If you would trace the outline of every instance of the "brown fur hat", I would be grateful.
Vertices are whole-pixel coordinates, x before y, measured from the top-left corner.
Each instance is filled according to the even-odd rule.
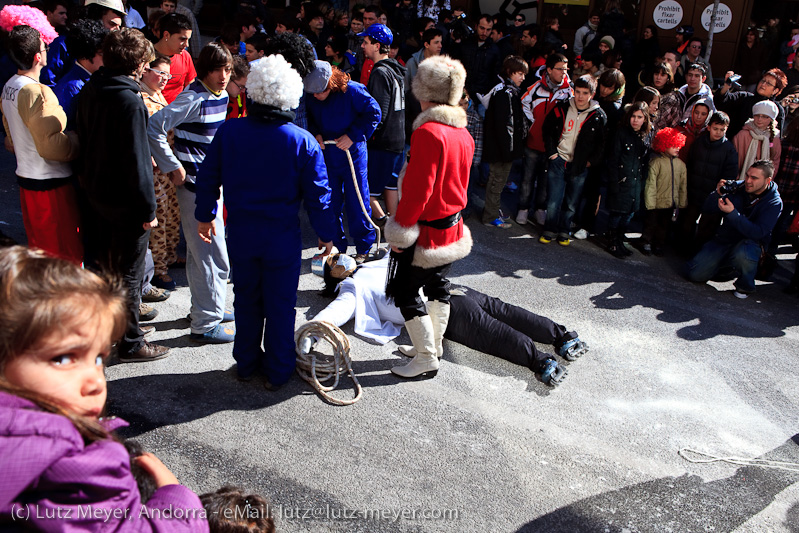
[[[462,98],[466,76],[466,72],[461,62],[444,55],[431,57],[422,61],[419,65],[418,70],[412,82],[412,90],[415,97],[420,101],[427,101],[439,104],[446,104],[452,106],[457,106]]]

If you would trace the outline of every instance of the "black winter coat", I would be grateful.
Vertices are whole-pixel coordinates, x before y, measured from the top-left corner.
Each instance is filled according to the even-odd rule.
[[[78,95],[76,118],[76,131],[80,139],[80,158],[77,166],[80,182],[91,204],[104,219],[114,223],[133,226],[140,230],[143,223],[152,221],[155,217],[156,202],[153,184],[152,162],[147,132],[149,114],[139,93],[140,89],[138,83],[128,76],[111,74],[104,66],[94,73]]]
[[[604,145],[604,139],[606,131],[607,116],[600,106],[595,109],[590,110],[581,127],[577,137],[570,170],[575,175],[582,173],[590,162],[592,167],[599,165],[603,161]],[[558,147],[569,108],[571,100],[565,100],[559,102],[556,106],[547,116],[544,122],[542,131],[545,144],[545,153],[548,158],[557,152]]]
[[[473,99],[478,94],[487,94],[496,84],[495,80],[499,74],[502,60],[499,49],[489,37],[482,46],[478,46],[477,36],[473,36],[459,45],[453,45],[452,56],[461,61],[467,73],[466,87]]]
[[[523,156],[528,126],[522,107],[520,89],[506,79],[504,85],[492,95],[485,115],[484,126],[482,160],[489,163],[502,162],[510,162]]]
[[[381,120],[374,133],[367,143],[369,149],[383,150],[396,153],[401,153],[405,145],[405,94],[404,79],[406,69],[395,60],[389,58],[377,62],[373,68],[368,82],[367,89],[370,94],[377,102],[381,111]]]
[[[640,210],[643,187],[647,173],[647,159],[649,148],[646,140],[637,133],[627,124],[618,129],[608,161],[608,190],[607,207],[611,212],[626,213],[633,213]]]
[[[737,180],[738,174],[738,154],[733,142],[726,138],[719,141],[711,141],[707,132],[702,132],[691,145],[689,149],[686,162],[688,183],[688,201],[689,205],[701,207],[709,194],[716,189],[717,184],[721,179],[730,180]]]

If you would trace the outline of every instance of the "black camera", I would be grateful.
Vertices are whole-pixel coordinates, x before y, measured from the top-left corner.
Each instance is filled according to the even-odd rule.
[[[737,89],[741,89],[741,86],[739,82],[741,78],[741,75],[737,74],[730,76],[726,81],[732,88]]]
[[[737,180],[735,181],[726,181],[724,185],[722,185],[719,189],[721,196],[726,196],[735,192],[743,185],[744,181],[742,180]]]
[[[451,33],[451,36],[454,41],[461,41],[470,37],[475,32],[468,24],[466,20],[466,15],[462,13],[453,19],[447,26]]]

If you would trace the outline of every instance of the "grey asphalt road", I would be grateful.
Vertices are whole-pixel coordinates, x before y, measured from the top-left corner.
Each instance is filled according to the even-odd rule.
[[[354,370],[364,389],[362,400],[348,408],[328,405],[297,377],[277,393],[265,391],[260,382],[240,383],[233,379],[231,345],[201,346],[188,341],[189,293],[182,270],[172,271],[180,286],[168,301],[159,304],[154,339],[173,348],[169,358],[149,364],[109,364],[109,412],[132,422],[123,435],[135,438],[161,458],[185,485],[200,493],[228,484],[240,485],[267,496],[279,531],[405,532],[416,531],[641,531],[799,531],[799,471],[724,463],[694,464],[677,455],[685,447],[715,455],[799,463],[799,324],[798,299],[780,292],[792,273],[792,255],[783,254],[775,276],[746,301],[732,297],[732,283],[689,284],[678,276],[679,259],[635,256],[620,262],[590,242],[580,241],[567,248],[539,244],[533,226],[496,230],[471,220],[475,246],[471,256],[453,265],[451,279],[549,317],[578,331],[592,351],[568,366],[569,374],[561,388],[549,389],[529,370],[446,341],[444,360],[436,379],[401,383],[388,369],[403,360],[393,343],[378,347],[350,334]],[[12,157],[0,155],[1,230],[24,243]],[[325,306],[320,280],[309,273],[315,237],[306,229],[296,322],[298,326]],[[347,379],[334,394],[349,398],[353,392]]]

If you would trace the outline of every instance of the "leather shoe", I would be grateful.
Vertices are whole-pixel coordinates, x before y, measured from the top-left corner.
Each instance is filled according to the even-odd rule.
[[[118,359],[122,362],[146,362],[153,361],[167,357],[169,350],[169,348],[165,346],[153,344],[145,340],[138,351],[130,353],[124,355],[120,354]]]

